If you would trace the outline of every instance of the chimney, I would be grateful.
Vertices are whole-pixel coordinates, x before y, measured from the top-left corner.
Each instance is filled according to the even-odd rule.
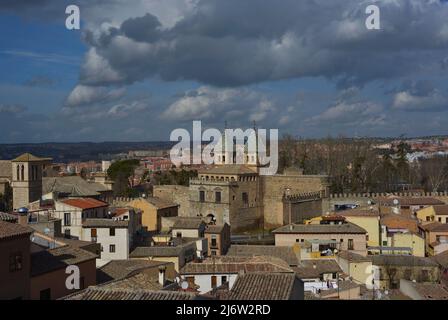
[[[18,224],[25,226],[28,225],[28,209],[23,207],[24,208],[19,208],[17,212],[18,214]]]
[[[28,214],[26,213],[19,213],[18,218],[18,224],[25,226],[28,225]]]
[[[165,285],[166,273],[166,266],[160,266],[159,269],[159,283],[162,287],[162,289]]]

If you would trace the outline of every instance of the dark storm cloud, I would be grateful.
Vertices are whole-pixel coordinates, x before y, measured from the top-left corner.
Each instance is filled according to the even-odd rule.
[[[168,81],[193,80],[214,86],[237,86],[282,79],[323,76],[333,80],[344,87],[363,84],[379,79],[408,76],[423,69],[435,73],[440,67],[440,61],[444,61],[448,47],[448,6],[439,2],[416,0],[376,1],[381,10],[381,30],[367,30],[365,26],[365,9],[372,1],[346,0],[330,1],[314,0],[285,0],[281,1],[239,0],[204,0],[198,2],[196,7],[173,26],[162,30],[160,22],[151,14],[130,18],[118,28],[113,27],[102,31],[88,31],[86,37],[91,47],[81,74],[81,82],[92,85],[102,85],[116,83],[131,83],[156,76]],[[97,76],[99,71],[105,73],[104,77]]]

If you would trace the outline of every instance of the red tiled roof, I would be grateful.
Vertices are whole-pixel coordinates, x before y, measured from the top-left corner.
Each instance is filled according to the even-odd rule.
[[[382,197],[378,199],[381,206],[382,205],[394,205],[394,201],[395,199],[399,201],[400,206],[410,206],[431,205],[442,205],[446,204],[442,201],[434,198],[428,197],[398,197],[395,196],[391,197]]]
[[[436,205],[438,206],[433,206],[433,208],[435,212],[436,215],[448,215],[448,205]]]
[[[90,209],[109,206],[106,202],[100,201],[96,199],[90,198],[80,198],[76,199],[69,199],[61,201],[65,204],[85,210],[86,209]]]
[[[380,223],[390,229],[407,229],[412,232],[417,232],[418,230],[418,224],[416,220],[409,217],[404,216],[396,214],[389,214],[382,217]]]

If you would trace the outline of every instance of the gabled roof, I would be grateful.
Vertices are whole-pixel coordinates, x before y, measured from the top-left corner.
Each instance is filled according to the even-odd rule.
[[[11,222],[17,222],[18,218],[16,215],[11,214],[3,212],[0,212],[0,221]]]
[[[102,283],[107,282],[113,280],[117,280],[122,279],[142,270],[153,268],[157,268],[160,266],[168,265],[170,262],[165,262],[150,260],[143,260],[137,259],[135,260],[114,260],[109,262],[97,270],[97,283]]]
[[[448,232],[448,224],[443,224],[439,222],[432,222],[434,223],[425,224],[418,227],[421,228],[423,230],[431,232]]]
[[[351,251],[341,250],[340,252],[339,250],[338,257],[339,257],[350,262],[368,262],[372,261],[370,257],[360,255]]]
[[[0,221],[0,240],[4,240],[22,237],[28,237],[35,231],[31,228],[27,227],[14,223],[10,222]]]
[[[432,259],[440,265],[445,268],[448,268],[448,250],[430,258]]]
[[[176,291],[161,291],[143,290],[121,289],[112,289],[97,287],[92,287],[70,296],[69,296],[64,299],[69,300],[193,300],[197,299],[197,295],[193,293],[182,292]]]
[[[448,300],[448,291],[446,287],[445,286],[441,284],[431,283],[415,283],[411,281],[407,281],[413,288],[418,294],[422,298],[425,300]]]
[[[283,260],[291,266],[298,265],[300,261],[294,251],[293,247],[283,246],[261,245],[232,245],[229,249],[227,254],[230,256],[272,256]]]
[[[431,197],[401,197],[394,196],[390,197],[384,197],[378,198],[378,202],[382,205],[394,205],[394,200],[398,200],[400,206],[409,206],[430,205],[441,205],[446,204],[442,201]]]
[[[67,205],[81,209],[85,210],[90,209],[99,208],[108,206],[108,203],[96,199],[90,198],[77,198],[75,199],[71,199],[61,200],[61,202]]]
[[[379,211],[375,209],[363,208],[356,208],[354,209],[350,209],[337,212],[333,214],[339,215],[345,217],[376,217],[379,215]]]
[[[313,260],[303,260],[298,267],[292,268],[300,279],[315,278],[320,278],[320,276],[324,274],[335,273],[340,273],[343,271],[338,264],[334,259],[326,259],[322,260],[317,259]]]
[[[448,205],[435,205],[437,206],[432,206],[436,215],[448,215]]]
[[[92,182],[88,182],[78,176],[67,176],[65,177],[44,177],[42,180],[43,194],[54,192],[64,194],[73,197],[91,197],[98,196],[102,192],[109,191],[104,185],[98,183]]]
[[[399,214],[388,214],[381,217],[380,223],[390,229],[406,229],[412,232],[418,232],[418,221],[415,219],[411,217],[403,216]]]
[[[202,225],[206,225],[205,224],[201,218],[191,217],[177,217],[174,223],[172,228],[175,229],[199,229]]]
[[[69,246],[58,247],[58,248],[40,251],[32,254],[31,257],[31,275],[34,276],[63,268],[65,268],[70,265],[75,265],[90,260],[94,260],[99,256],[83,249]]]
[[[43,158],[35,156],[32,154],[28,153],[25,153],[10,161],[15,162],[47,162],[53,160],[50,158]]]
[[[424,267],[437,267],[438,265],[436,262],[429,258],[419,257],[407,255],[372,255],[372,264],[379,266],[385,265],[396,266],[406,266],[413,267],[417,266]]]
[[[247,272],[265,272],[269,273],[276,272],[293,272],[293,271],[286,262],[278,258],[265,256],[245,257],[237,256],[239,257],[231,256],[222,256],[214,258],[209,258],[197,263],[191,262],[185,265],[181,270],[181,274],[208,274],[212,273],[225,274],[231,274],[238,273],[242,271]]]
[[[281,227],[271,232],[277,234],[332,234],[364,234],[368,232],[366,230],[352,223],[349,222],[341,224],[292,224]]]
[[[288,300],[292,298],[294,285],[295,281],[299,281],[294,273],[271,273],[267,274],[253,273],[246,273],[248,274],[239,275],[236,280],[229,294],[229,300]]]
[[[174,207],[178,207],[179,205],[175,203],[156,197],[148,197],[143,199],[147,200],[146,201],[154,206],[158,209],[162,209]]]

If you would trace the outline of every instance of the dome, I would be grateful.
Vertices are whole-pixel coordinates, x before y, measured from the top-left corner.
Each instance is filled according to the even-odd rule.
[[[28,209],[24,207],[22,207],[18,209],[18,212],[21,213],[28,213]]]

